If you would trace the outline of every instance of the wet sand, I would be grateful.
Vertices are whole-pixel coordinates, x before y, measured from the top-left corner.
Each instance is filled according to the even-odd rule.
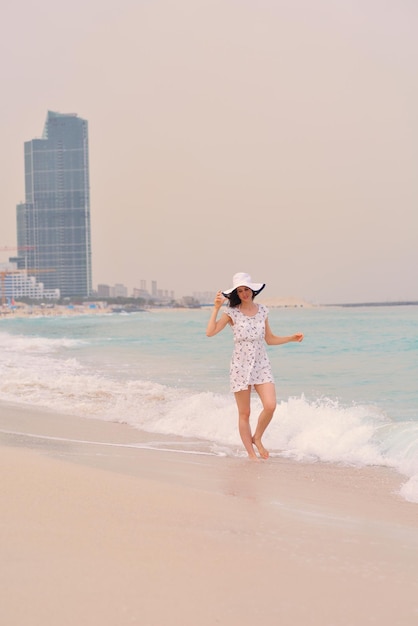
[[[2,623],[8,626],[92,626],[140,625],[145,626],[279,625],[288,626],[414,626],[418,621],[418,505],[403,501],[397,494],[402,478],[384,467],[357,469],[324,464],[302,464],[278,458],[256,463],[241,459],[152,450],[153,437],[121,425],[0,405],[1,510],[2,514],[1,555]],[[176,448],[175,438],[166,447]]]

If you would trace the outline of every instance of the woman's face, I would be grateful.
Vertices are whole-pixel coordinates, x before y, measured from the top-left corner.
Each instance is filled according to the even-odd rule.
[[[253,294],[252,290],[248,287],[244,286],[241,286],[237,288],[237,292],[238,296],[242,303],[244,301],[249,301],[253,299]]]

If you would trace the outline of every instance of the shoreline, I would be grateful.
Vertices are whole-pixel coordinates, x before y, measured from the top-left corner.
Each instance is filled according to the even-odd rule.
[[[269,626],[344,626],[374,624],[381,626],[413,626],[418,616],[418,549],[417,506],[401,499],[397,494],[402,478],[389,468],[349,468],[324,464],[311,465],[278,458],[254,464],[245,459],[188,454],[134,447],[152,442],[153,436],[123,425],[0,404],[0,439],[3,487],[0,493],[3,528],[1,576],[4,590],[3,617],[8,626],[42,626],[47,623],[112,626],[119,624],[202,626],[241,624],[248,626],[258,620]],[[6,430],[24,434],[5,434]]]
[[[37,305],[19,305],[11,308],[7,306],[0,306],[0,320],[19,318],[60,317],[110,315],[153,312],[176,311],[199,311],[209,309],[213,304],[203,303],[198,306],[139,305],[133,308],[131,304],[116,304],[108,305],[105,301],[80,305],[62,305],[56,304],[47,306]],[[405,307],[418,306],[418,301],[359,302],[326,304],[309,302],[301,298],[289,296],[291,297],[260,297],[257,301],[271,309],[305,309],[309,310],[328,309],[341,309],[399,307]]]
[[[66,317],[82,316],[123,315],[135,313],[173,312],[196,311],[206,310],[210,306],[204,304],[195,307],[177,306],[158,306],[154,305],[137,307],[133,309],[128,306],[124,307],[122,303],[121,305],[101,305],[93,308],[88,305],[79,305],[72,307],[65,305],[44,306],[36,305],[13,308],[13,309],[0,307],[0,320],[23,318]],[[271,308],[320,308],[319,306],[310,304],[296,299],[283,299],[274,299],[260,300],[260,302]]]
[[[58,458],[66,461],[66,454],[72,463],[92,465],[92,458],[95,465],[107,468],[107,460],[114,455],[124,472],[136,474],[136,467],[127,462],[128,457],[137,458],[138,454],[158,455],[161,462],[169,454],[191,464],[224,463],[245,467],[253,465],[246,457],[227,457],[208,452],[206,446],[200,446],[199,441],[189,441],[194,445],[194,449],[187,451],[184,438],[176,435],[164,435],[143,431],[125,423],[78,416],[66,413],[58,414],[52,410],[0,401],[0,447],[33,449],[52,457],[56,449]],[[352,466],[335,463],[298,461],[280,456],[272,456],[266,461],[261,460],[253,466],[260,470],[271,467],[271,472],[284,469],[287,477],[301,473],[305,476],[310,475],[309,483],[315,482],[324,487],[331,481],[332,486],[346,488],[352,480],[356,491],[362,486],[374,492],[382,491],[381,496],[399,504],[400,509],[407,507],[418,514],[418,504],[401,498],[400,488],[407,478],[395,469],[382,465]],[[333,481],[332,474],[340,477],[341,484],[337,478]],[[163,442],[167,447],[161,447]],[[168,474],[165,479],[171,479]],[[188,479],[186,475],[181,480]],[[141,462],[138,466],[143,469]]]

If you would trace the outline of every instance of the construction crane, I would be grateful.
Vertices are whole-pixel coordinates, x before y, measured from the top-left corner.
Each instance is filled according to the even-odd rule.
[[[4,252],[17,251],[27,251],[33,250],[36,248],[33,246],[17,246],[13,247],[9,246],[3,246],[5,247],[0,247],[0,252]]]
[[[3,247],[0,247],[0,251],[4,251],[23,250],[30,250],[34,249],[34,246],[20,246],[12,247],[7,246]]]
[[[0,247],[0,252],[18,251],[18,255],[20,251],[28,251],[33,250],[36,248],[33,246],[2,246],[4,247]],[[25,255],[25,267],[27,267],[27,259]]]

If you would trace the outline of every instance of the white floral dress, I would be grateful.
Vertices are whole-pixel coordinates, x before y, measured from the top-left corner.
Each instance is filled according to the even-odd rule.
[[[233,322],[232,328],[234,337],[234,349],[230,366],[230,386],[232,392],[247,390],[249,386],[270,382],[274,382],[271,366],[265,349],[265,322],[268,316],[268,308],[260,304],[257,313],[253,316],[248,316],[242,313],[238,307],[228,308],[226,312]]]

